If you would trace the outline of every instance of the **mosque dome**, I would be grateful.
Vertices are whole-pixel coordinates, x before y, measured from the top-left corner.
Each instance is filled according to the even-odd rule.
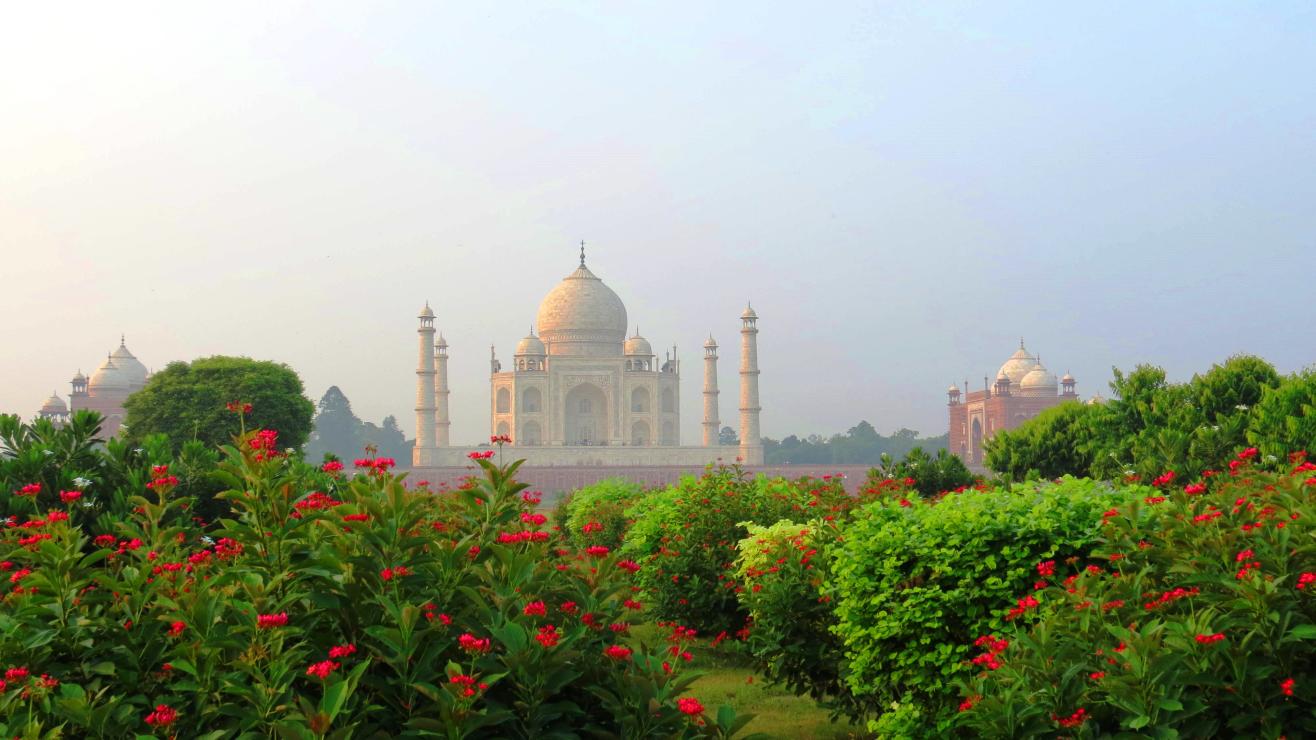
[[[1019,349],[1014,352],[1000,368],[998,375],[1003,374],[1010,378],[1011,384],[1017,386],[1021,384],[1025,376],[1035,368],[1038,364],[1037,360],[1027,352],[1021,340]]]
[[[711,334],[707,340],[704,344],[704,348],[709,349],[716,349],[718,346]]]
[[[56,393],[52,393],[51,397],[45,401],[39,412],[43,416],[60,415],[68,413],[68,407],[64,402]]]
[[[116,391],[128,389],[128,377],[117,365],[110,355],[92,374],[88,386],[90,391]]]
[[[747,304],[747,307],[740,317],[743,319],[758,319],[756,312],[752,308],[752,306]]]
[[[1061,378],[1061,383],[1075,383],[1076,381],[1074,377],[1068,372]]]
[[[519,356],[526,355],[545,355],[546,351],[544,343],[537,337],[532,333],[521,340],[518,344],[515,351],[515,355]]]
[[[626,310],[620,298],[585,266],[582,254],[581,265],[548,293],[539,306],[536,322],[540,336],[554,354],[599,355],[617,355],[625,338],[628,323]]]
[[[625,341],[623,350],[625,355],[646,356],[653,356],[652,348],[649,342],[638,334],[638,329],[636,334]]]
[[[72,379],[72,383],[85,383],[87,380],[86,376],[79,370]]]
[[[435,318],[435,314],[427,301],[423,308],[418,315],[418,318],[431,318],[429,319]]]
[[[960,390],[956,384],[953,383],[948,387],[947,392],[949,394],[959,394]]]
[[[1025,375],[1020,384],[1024,392],[1033,395],[1043,395],[1049,393],[1054,394],[1057,387],[1057,381],[1055,375],[1046,370],[1039,362],[1034,368]]]
[[[114,364],[121,371],[129,389],[135,390],[144,386],[147,380],[148,370],[127,348],[121,336],[121,344],[111,355]]]

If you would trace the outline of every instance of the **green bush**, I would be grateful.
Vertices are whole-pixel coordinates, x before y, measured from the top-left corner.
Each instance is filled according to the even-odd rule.
[[[613,478],[580,488],[570,494],[564,503],[561,522],[572,543],[578,546],[603,545],[612,548],[620,547],[625,533],[631,522],[626,513],[627,509],[639,499],[643,491],[642,485],[620,478]]]
[[[735,567],[738,542],[747,535],[747,524],[772,524],[784,519],[804,521],[841,515],[853,504],[840,480],[747,478],[738,467],[719,467],[698,478],[686,477],[676,485],[644,496],[625,513],[635,521],[624,537],[623,554],[639,563],[638,585],[642,588],[647,609],[660,619],[673,620],[709,636],[742,630],[748,615],[738,600]]]
[[[901,481],[904,485],[911,488],[925,499],[943,493],[964,489],[979,482],[978,477],[971,473],[957,456],[944,449],[938,450],[936,455],[929,455],[920,447],[916,447],[898,462],[885,453],[878,466],[870,471],[864,489],[871,490],[885,480]]]
[[[861,716],[861,703],[849,691],[845,679],[844,650],[838,638],[830,630],[836,619],[832,597],[821,589],[828,574],[828,548],[837,547],[842,535],[841,521],[816,519],[803,524],[784,519],[770,526],[748,525],[748,536],[740,541],[736,572],[740,581],[739,600],[751,620],[745,647],[755,666],[771,683],[784,685],[798,695],[806,695],[840,715]]]
[[[960,724],[976,737],[1039,737],[1067,733],[1082,737],[1130,736],[1175,737],[1295,737],[1316,735],[1316,466],[1296,454],[1278,475],[1252,468],[1258,454],[1254,447],[1230,463],[1228,472],[1185,485],[1168,475],[1157,478],[1167,491],[1133,500],[1111,511],[1092,556],[1058,572],[1036,596],[1047,606],[1042,619],[1029,628],[980,631],[994,657],[979,660],[986,670],[967,683]]]
[[[836,597],[836,635],[843,644],[847,663],[843,671],[850,691],[878,709],[898,703],[904,716],[921,716],[928,723],[948,724],[952,713],[945,709],[955,695],[957,680],[965,678],[973,638],[1004,628],[1017,597],[1037,580],[1037,562],[1084,555],[1090,547],[1104,511],[1133,497],[1147,495],[1151,490],[1141,486],[1117,490],[1093,481],[1067,478],[1058,482],[947,495],[934,505],[905,505],[887,500],[876,501],[857,511],[830,559],[831,576],[823,589]],[[1014,607],[1023,618],[1032,617],[1027,601]]]

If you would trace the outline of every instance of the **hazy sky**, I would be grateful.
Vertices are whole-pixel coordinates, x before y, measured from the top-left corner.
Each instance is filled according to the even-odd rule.
[[[489,434],[488,345],[495,342],[506,367],[545,293],[576,266],[576,241],[588,240],[590,267],[614,289],[653,346],[681,345],[683,441],[698,443],[701,341],[711,331],[723,346],[721,419],[735,426],[737,317],[749,297],[759,314],[764,434],[839,432],[865,418],[885,434],[904,425],[933,435],[945,431],[945,387],[953,380],[979,387],[1024,337],[1056,374],[1072,371],[1084,396],[1106,389],[1111,367],[1152,361],[1181,380],[1234,352],[1256,352],[1288,372],[1316,361],[1312,260],[1316,250],[1316,3],[1289,3],[673,3],[222,3],[8,4],[0,14],[0,408],[29,416],[79,368],[89,373],[126,331],[130,348],[150,367],[217,353],[284,361],[299,371],[313,400],[337,383],[366,420],[393,414],[414,430],[415,313],[428,298],[452,347],[453,442],[474,442]]]

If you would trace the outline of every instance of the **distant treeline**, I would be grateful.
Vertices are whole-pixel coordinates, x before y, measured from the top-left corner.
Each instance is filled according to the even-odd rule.
[[[884,453],[898,459],[903,458],[912,448],[919,447],[931,454],[948,447],[948,434],[932,437],[920,437],[917,431],[903,428],[888,436],[880,435],[868,421],[861,421],[846,432],[826,438],[816,434],[805,436],[790,435],[781,440],[763,438],[766,463],[774,464],[878,464]]]

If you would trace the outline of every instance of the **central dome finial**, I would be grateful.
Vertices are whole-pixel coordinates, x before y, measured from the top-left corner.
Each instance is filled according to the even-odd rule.
[[[580,243],[580,266],[583,267],[585,266],[585,243],[583,239]]]

